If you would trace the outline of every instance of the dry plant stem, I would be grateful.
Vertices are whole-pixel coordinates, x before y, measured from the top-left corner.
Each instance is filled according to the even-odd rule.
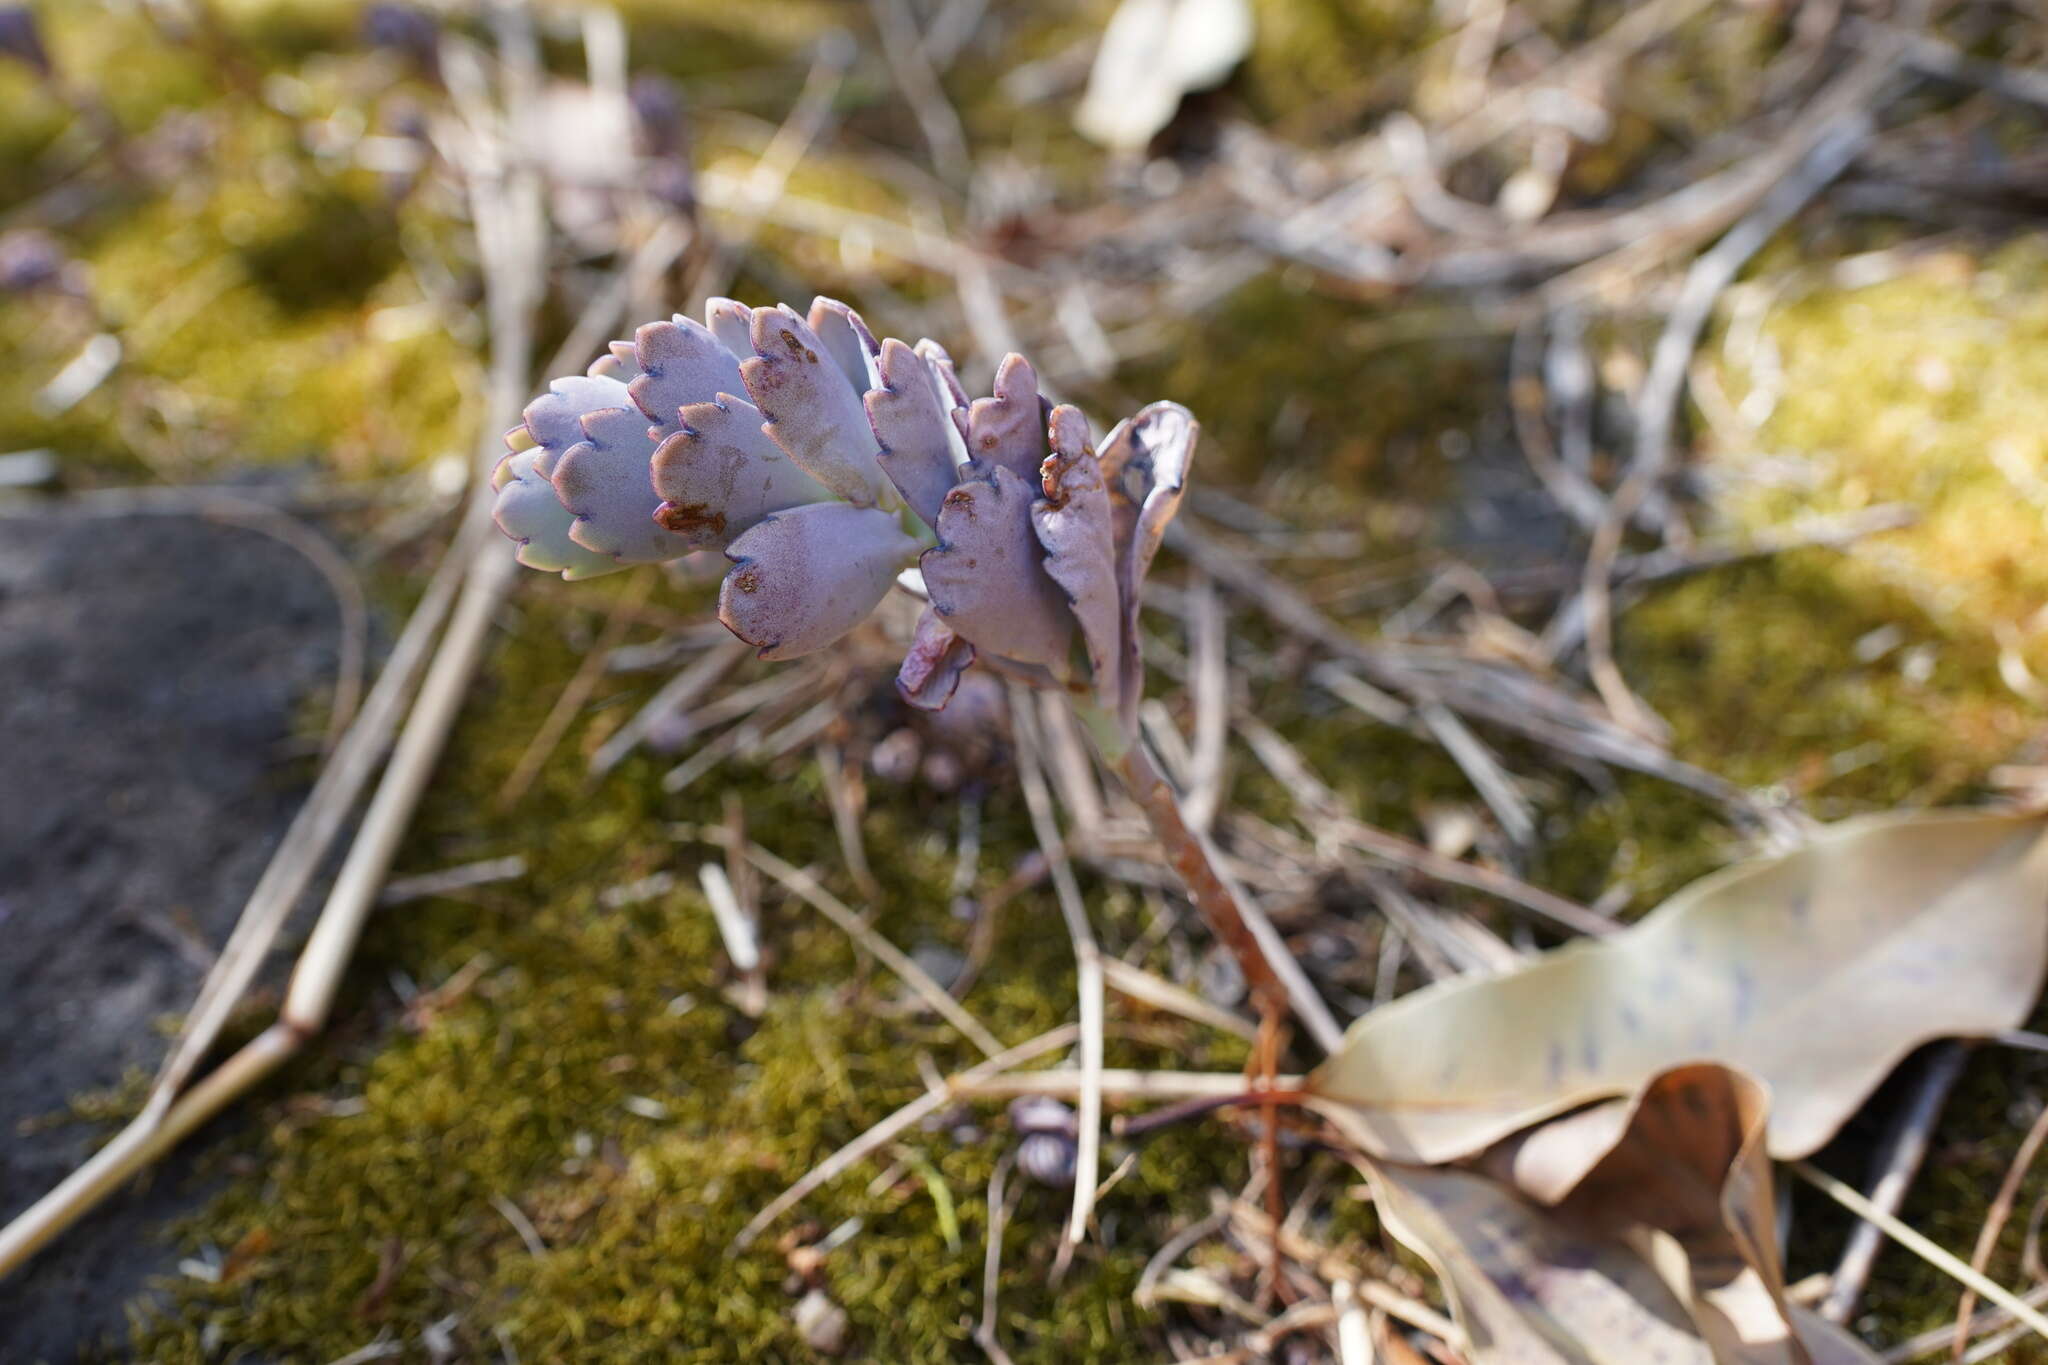
[[[1872,1187],[1870,1199],[1887,1214],[1897,1212],[1924,1158],[1934,1128],[1949,1095],[1960,1076],[1969,1052],[1962,1043],[1951,1042],[1939,1045],[1927,1059],[1908,1108],[1900,1114],[1887,1145],[1883,1172]],[[1863,1221],[1853,1229],[1831,1280],[1828,1293],[1816,1310],[1819,1316],[1836,1323],[1847,1323],[1872,1270],[1882,1241],[1879,1227]]]
[[[1257,1026],[1236,1013],[1222,1008],[1180,987],[1117,958],[1103,957],[1102,963],[1106,984],[1123,994],[1152,1006],[1213,1027],[1249,1042],[1258,1040]]]
[[[1618,723],[1661,743],[1667,727],[1629,689],[1613,658],[1611,577],[1625,527],[1641,512],[1655,509],[1659,485],[1669,465],[1677,410],[1692,357],[1716,300],[1756,252],[1851,163],[1873,129],[1869,115],[1859,107],[1841,116],[1819,138],[1811,153],[1765,196],[1761,203],[1693,263],[1655,349],[1639,402],[1636,440],[1629,471],[1592,538],[1582,588],[1588,670],[1597,689]]]
[[[354,945],[467,691],[498,606],[514,575],[515,564],[485,538],[490,503],[486,485],[470,506],[462,537],[463,593],[340,872],[294,974],[278,1021],[160,1113],[148,1111],[52,1191],[0,1230],[0,1276],[5,1276],[147,1164],[293,1055],[324,1023]],[[471,205],[485,271],[492,344],[488,431],[503,430],[522,400],[531,356],[531,320],[542,269],[537,257],[542,234],[539,184],[531,175],[480,168],[470,179]],[[500,13],[507,88],[530,83],[534,54],[522,14]],[[494,459],[494,437],[479,446],[478,469]]]
[[[1899,1365],[1946,1351],[1950,1344],[1953,1326],[1945,1325],[1918,1334],[1896,1344],[1882,1353],[1881,1359],[1888,1365]],[[1972,1340],[1981,1339],[1999,1331],[2012,1321],[2011,1315],[2001,1308],[1992,1306],[1977,1310],[1968,1320],[1967,1331]],[[2048,1285],[2038,1284],[2021,1296],[2029,1303],[2037,1307],[2048,1306]]]
[[[1973,1250],[1970,1265],[1981,1273],[1988,1263],[2016,1200],[2020,1186],[2048,1136],[2048,1107],[2044,1109],[2031,1126],[2003,1180]],[[1952,1342],[1952,1360],[1962,1361],[1970,1343],[1970,1332],[1977,1295],[1966,1288],[1960,1299]]]
[[[155,1123],[163,1114],[200,1059],[210,1050],[305,890],[389,746],[407,696],[454,601],[464,573],[488,527],[473,521],[442,559],[358,715],[338,743],[259,880],[165,1059],[139,1122]]]
[[[2013,1292],[1982,1274],[1889,1213],[1875,1206],[1851,1186],[1804,1161],[1790,1163],[1794,1172],[1853,1213],[1878,1226],[1890,1238],[1988,1300],[2000,1306],[2041,1337],[2048,1340],[2048,1316]]]
[[[817,138],[822,135],[834,118],[834,104],[845,77],[848,52],[838,43],[828,43],[820,52],[791,111],[755,165],[740,182],[731,207],[738,220],[714,245],[684,294],[690,303],[725,292],[738,268],[740,258],[786,191],[790,176]]]
[[[970,1040],[985,1056],[995,1056],[1003,1052],[1002,1043],[943,989],[933,978],[824,887],[810,873],[791,864],[758,845],[749,842],[738,845],[740,854],[751,864],[824,915],[898,977],[923,1001]],[[694,833],[709,842],[727,845],[728,834],[723,828],[703,827]]]
[[[1074,1198],[1068,1227],[1051,1272],[1055,1284],[1063,1277],[1074,1249],[1085,1236],[1098,1182],[1102,1113],[1101,1079],[1104,1047],[1105,985],[1100,952],[1087,920],[1085,907],[1056,819],[1041,763],[1043,752],[1031,690],[1015,682],[1008,688],[1013,725],[1017,735],[1019,775],[1037,841],[1045,856],[1076,958],[1083,1084],[1077,1108],[1077,1140]]]
[[[1156,1100],[1201,1102],[1212,1108],[1261,1100],[1261,1092],[1247,1090],[1243,1076],[1237,1073],[1106,1069],[1101,1074],[1100,1087],[1105,1098],[1121,1100]],[[1038,1071],[993,1075],[986,1079],[973,1079],[970,1072],[948,1082],[949,1093],[961,1098],[1010,1098],[1022,1095],[1078,1096],[1083,1086],[1083,1072],[1077,1068],[1051,1068]],[[1306,1077],[1282,1073],[1272,1079],[1278,1096],[1292,1102],[1300,1097]]]
[[[1013,1148],[1000,1159],[991,1176],[986,1195],[987,1202],[986,1237],[982,1291],[982,1315],[973,1337],[995,1365],[1011,1365],[1011,1359],[999,1342],[997,1315],[1003,1236],[1014,1201],[1005,1198],[1008,1178],[1015,1165],[1016,1154]]]
[[[1167,859],[1214,935],[1235,955],[1260,1012],[1292,1012],[1326,1052],[1335,1049],[1343,1032],[1264,916],[1247,912],[1239,898],[1223,879],[1208,843],[1185,822],[1176,796],[1141,743],[1125,738],[1113,719],[1079,699],[1074,705],[1087,729],[1147,819]]]

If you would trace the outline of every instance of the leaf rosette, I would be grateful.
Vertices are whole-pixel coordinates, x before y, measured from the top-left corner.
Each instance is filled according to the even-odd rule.
[[[868,616],[897,583],[921,592],[928,603],[897,681],[903,697],[918,707],[941,708],[976,658],[1009,675],[1086,694],[1127,718],[1134,714],[1140,681],[1136,614],[1144,577],[1181,496],[1200,427],[1179,404],[1155,403],[1117,426],[1098,447],[1083,413],[1043,397],[1034,367],[1013,353],[997,368],[991,395],[970,401],[944,348],[877,338],[853,309],[820,297],[806,314],[713,298],[703,324],[682,315],[640,326],[631,341],[615,341],[585,374],[558,378],[526,408],[494,476],[496,520],[525,565],[579,579],[713,549],[733,561],[719,592],[720,621],[767,659],[793,658],[832,646]]]

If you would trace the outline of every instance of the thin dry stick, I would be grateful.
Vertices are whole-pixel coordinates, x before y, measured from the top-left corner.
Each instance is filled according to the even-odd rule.
[[[2022,1183],[2048,1136],[2048,1106],[2044,1108],[2028,1131],[2000,1186],[1973,1250],[1970,1264],[1973,1270],[1983,1271],[1996,1247],[1999,1236],[2012,1210]],[[1961,1362],[1969,1345],[1971,1324],[1977,1296],[1967,1288],[1960,1298],[1952,1343],[1952,1359]]]
[[[1344,1278],[1332,1283],[1332,1299],[1337,1315],[1337,1332],[1341,1365],[1373,1365],[1376,1357],[1371,1341],[1368,1316],[1352,1282]]]
[[[1947,1324],[1917,1334],[1887,1349],[1881,1356],[1886,1365],[1898,1365],[1943,1351],[1950,1343],[1952,1328]],[[2011,1315],[2001,1308],[1992,1306],[1978,1310],[1970,1318],[1966,1328],[1972,1338],[1979,1338],[1996,1331],[2012,1321]],[[2021,1296],[2029,1303],[2039,1307],[2048,1306],[2048,1285],[2038,1284]]]
[[[751,651],[742,642],[728,639],[714,643],[664,685],[648,703],[597,749],[590,762],[590,777],[602,777],[633,751],[653,730],[702,696]]]
[[[1870,1197],[1874,1204],[1891,1214],[1898,1210],[1925,1156],[1934,1127],[1968,1057],[1965,1045],[1951,1041],[1931,1051],[1910,1103],[1895,1123],[1887,1145],[1882,1174],[1873,1185]],[[1881,1243],[1879,1229],[1865,1222],[1854,1227],[1830,1283],[1829,1292],[1817,1309],[1820,1316],[1836,1323],[1847,1322],[1874,1266]]]
[[[489,512],[488,486],[480,480],[461,542],[466,548],[462,596],[349,852],[292,978],[278,1021],[159,1114],[145,1113],[52,1191],[0,1230],[0,1276],[5,1276],[129,1177],[298,1051],[325,1021],[351,951],[468,687],[496,610],[515,569],[511,557],[480,549]],[[503,429],[519,406],[531,354],[531,313],[537,300],[542,232],[539,184],[530,174],[473,174],[470,185],[493,341],[489,407],[492,430]],[[508,87],[531,84],[534,53],[521,13],[500,13]],[[494,458],[494,439],[479,446],[478,469]]]
[[[1129,743],[1115,763],[1127,790],[1146,815],[1170,863],[1205,921],[1240,963],[1255,999],[1293,1012],[1325,1052],[1336,1050],[1343,1032],[1263,911],[1224,880],[1218,856],[1208,840],[1185,823],[1175,794],[1152,761],[1142,743]]]
[[[291,912],[304,893],[389,746],[411,687],[453,602],[481,535],[473,522],[442,558],[358,715],[333,752],[258,881],[167,1054],[139,1122],[157,1122],[201,1058],[212,1048],[232,1011],[243,996]]]
[[[933,166],[941,178],[956,185],[964,183],[973,167],[965,133],[957,114],[948,99],[917,32],[915,19],[904,0],[869,0],[882,41],[884,56],[898,87],[915,116],[922,135],[932,155]]]
[[[738,844],[741,855],[755,867],[821,913],[902,980],[926,1004],[969,1039],[986,1056],[995,1056],[1004,1050],[1000,1041],[926,972],[817,881],[808,871],[794,866],[754,842]],[[723,828],[699,827],[694,834],[705,841],[727,846],[729,837]]]
[[[1257,1038],[1256,1024],[1239,1015],[1212,1003],[1172,983],[1116,958],[1103,956],[1102,967],[1107,985],[1127,996],[1250,1041]]]
[[[1817,140],[1811,153],[1691,267],[1656,346],[1638,405],[1638,425],[1629,473],[1610,502],[1591,542],[1582,587],[1589,675],[1612,714],[1622,725],[1661,742],[1667,728],[1631,691],[1612,658],[1611,576],[1625,527],[1651,500],[1669,464],[1678,408],[1692,357],[1716,300],[1755,253],[1850,164],[1872,131],[1870,115],[1859,107],[1839,117]]]
[[[1103,1069],[1099,1084],[1103,1097],[1121,1100],[1257,1100],[1260,1092],[1248,1090],[1244,1076],[1238,1073],[1116,1069]],[[949,1092],[959,1097],[1000,1098],[1028,1095],[1079,1096],[1088,1082],[1086,1074],[1081,1068],[1050,1068],[1042,1070],[1001,1075],[978,1081],[964,1075],[948,1083]],[[1298,1091],[1307,1078],[1283,1073],[1273,1079],[1276,1094]]]
[[[1085,1236],[1097,1186],[1101,1135],[1105,991],[1102,960],[1053,809],[1041,762],[1042,749],[1032,691],[1014,682],[1009,688],[1012,728],[1017,740],[1016,765],[1038,845],[1045,856],[1076,959],[1083,1083],[1077,1108],[1078,1134],[1073,1204],[1067,1230],[1052,1271],[1054,1283],[1061,1279],[1074,1249]]]
[[[509,809],[524,796],[587,701],[604,673],[607,657],[621,642],[634,621],[634,613],[647,601],[657,576],[651,572],[641,572],[618,599],[598,637],[519,758],[495,801],[501,810]]]
[[[814,748],[844,866],[862,895],[872,900],[880,899],[883,890],[874,875],[865,850],[861,818],[864,801],[857,773],[849,775],[839,745],[821,741]]]
[[[995,1365],[1011,1365],[1011,1359],[1000,1343],[997,1312],[1003,1235],[1012,1206],[1005,1198],[1007,1181],[1017,1159],[1014,1148],[1000,1159],[991,1176],[987,1192],[986,1244],[984,1261],[982,1314],[975,1332],[975,1340]]]
[[[744,1250],[789,1209],[915,1124],[954,1101],[953,1083],[984,1080],[1051,1052],[1073,1045],[1079,1031],[1073,1025],[1063,1025],[1006,1051],[1002,1051],[956,1077],[944,1087],[930,1089],[827,1157],[756,1214],[733,1240],[732,1250]]]
[[[1885,1234],[1938,1269],[2003,1308],[2041,1337],[2048,1340],[2048,1316],[2003,1286],[1989,1278],[1864,1197],[1851,1186],[1804,1161],[1796,1161],[1789,1168],[1852,1213],[1879,1227]]]
[[[1239,717],[1239,729],[1263,764],[1304,804],[1321,806],[1329,813],[1316,816],[1316,828],[1341,844],[1378,859],[1440,880],[1478,890],[1523,907],[1579,933],[1602,936],[1622,927],[1591,909],[1498,870],[1452,858],[1344,814],[1342,800],[1323,783],[1292,746],[1268,726],[1249,717]]]
[[[785,191],[791,174],[832,120],[834,106],[851,55],[850,44],[830,40],[822,44],[796,102],[755,165],[741,181],[732,207],[739,220],[717,240],[685,292],[690,300],[723,293],[736,271],[739,258]]]

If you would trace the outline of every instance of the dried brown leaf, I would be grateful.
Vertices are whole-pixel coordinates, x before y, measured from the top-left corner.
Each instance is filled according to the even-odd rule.
[[[1361,1018],[1311,1080],[1315,1106],[1366,1152],[1384,1159],[1432,1164],[1462,1159],[1539,1120],[1597,1101],[1635,1093],[1655,1074],[1686,1061],[1713,1060],[1748,1071],[1774,1095],[1768,1146],[1773,1157],[1800,1157],[1820,1147],[1902,1057],[1929,1038],[1990,1035],[2023,1022],[2039,992],[2048,946],[2048,824],[2041,815],[1950,812],[1872,817],[1832,826],[1799,851],[1736,866],[1683,889],[1639,924],[1602,941],[1570,944],[1507,974],[1442,982]]]

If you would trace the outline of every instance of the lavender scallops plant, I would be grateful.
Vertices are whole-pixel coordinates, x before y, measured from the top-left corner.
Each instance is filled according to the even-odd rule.
[[[1043,399],[1031,364],[1013,353],[996,370],[992,395],[970,401],[945,350],[932,341],[879,340],[846,305],[820,297],[807,314],[713,298],[703,325],[683,316],[644,325],[580,375],[558,379],[526,409],[494,477],[497,522],[527,565],[577,579],[717,547],[734,563],[720,587],[719,619],[767,659],[787,659],[827,648],[859,624],[898,581],[927,600],[896,683],[911,704],[940,709],[975,661],[1064,694],[1145,812],[1204,916],[1237,954],[1264,1009],[1284,1010],[1278,981],[1136,734],[1142,672],[1138,630],[1140,588],[1182,495],[1199,428],[1185,407],[1157,402],[1117,425],[1097,448],[1081,411]]]

